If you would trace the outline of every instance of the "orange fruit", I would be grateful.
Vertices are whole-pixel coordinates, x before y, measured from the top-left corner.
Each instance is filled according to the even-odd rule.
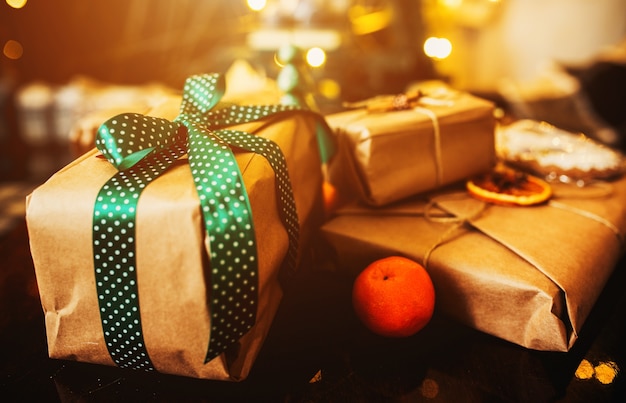
[[[339,195],[337,190],[334,185],[327,181],[323,181],[323,185],[322,189],[323,195],[323,199],[325,214],[328,216],[332,215],[338,206],[339,202]]]
[[[478,199],[496,204],[528,206],[543,203],[551,197],[552,193],[551,186],[545,181],[537,177],[523,172],[505,168],[499,168],[489,173],[475,177],[467,181],[466,187],[470,195]]]
[[[388,337],[408,337],[418,332],[429,322],[434,312],[435,300],[435,290],[430,277],[424,267],[415,261],[399,256],[390,256],[373,262],[362,271],[354,281],[352,293],[352,302],[356,315],[368,329],[377,334]]]

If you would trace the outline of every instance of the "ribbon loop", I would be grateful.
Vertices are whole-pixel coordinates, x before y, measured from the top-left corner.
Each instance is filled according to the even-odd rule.
[[[157,151],[168,147],[175,143],[184,141],[184,135],[181,124],[169,120],[132,113],[126,113],[115,116],[103,123],[98,130],[95,143],[98,149],[108,161],[119,170],[125,170],[135,165],[153,151]]]
[[[186,79],[184,86],[184,90],[179,115],[198,116],[209,113],[219,102],[224,94],[225,90],[225,80],[223,76],[218,74],[206,74],[202,75],[195,75]]]

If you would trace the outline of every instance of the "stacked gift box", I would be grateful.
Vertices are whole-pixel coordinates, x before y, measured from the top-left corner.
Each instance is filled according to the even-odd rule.
[[[531,349],[550,351],[568,351],[574,345],[583,324],[623,251],[623,237],[626,226],[626,212],[623,201],[626,194],[626,181],[621,176],[623,164],[618,165],[609,180],[585,182],[546,171],[545,175],[558,179],[550,184],[553,194],[549,201],[533,206],[498,205],[473,198],[466,188],[466,182],[474,176],[494,170],[507,162],[500,147],[508,126],[495,121],[493,105],[486,101],[454,90],[441,83],[426,83],[416,92],[420,95],[412,105],[403,100],[398,109],[396,96],[365,101],[355,109],[328,116],[328,121],[337,135],[342,146],[330,170],[332,178],[348,200],[322,228],[322,233],[330,245],[338,266],[355,276],[372,261],[392,255],[405,256],[423,264],[431,276],[437,292],[436,305],[439,311],[471,327]],[[564,152],[558,150],[567,161],[567,153],[576,154],[576,150]],[[536,152],[545,154],[554,151],[546,148]],[[557,141],[549,147],[557,149]]]
[[[320,238],[331,248],[333,267],[355,276],[372,261],[391,255],[402,255],[423,264],[435,284],[438,311],[477,329],[533,350],[569,351],[622,252],[626,215],[626,181],[617,175],[599,193],[597,187],[554,183],[554,197],[546,203],[530,207],[492,205],[469,196],[464,185],[469,178],[490,172],[502,162],[496,144],[498,129],[493,103],[436,81],[415,84],[399,95],[384,95],[348,105],[344,111],[325,116],[301,108],[274,104],[276,92],[272,92],[270,106],[248,105],[241,99],[259,100],[251,95],[220,104],[223,89],[208,78],[208,87],[187,84],[182,96],[171,97],[144,115],[131,113],[113,116],[99,127],[97,146],[51,177],[28,197],[27,215],[31,247],[46,323],[50,357],[144,369],[199,378],[245,380],[267,336],[291,270],[297,269]],[[240,208],[232,181],[213,181],[239,173],[251,210],[230,215],[221,203]],[[238,325],[253,310],[253,323],[225,347],[216,349],[214,338]],[[322,199],[324,181],[331,183],[341,196],[342,205],[329,216]],[[135,212],[137,217],[122,229],[116,217]],[[251,220],[240,232],[229,233],[225,228],[240,225],[240,219]],[[206,146],[197,147],[195,140],[204,136],[211,139]],[[284,155],[286,170],[278,169],[277,154]],[[214,161],[210,168],[196,166],[198,160]],[[293,195],[294,214],[287,212],[289,195]],[[136,259],[131,267],[119,254]],[[220,272],[224,260],[236,262]],[[257,256],[249,257],[249,239]],[[255,280],[237,283],[246,275]],[[224,243],[214,241],[218,232]],[[205,215],[220,210],[224,215]]]

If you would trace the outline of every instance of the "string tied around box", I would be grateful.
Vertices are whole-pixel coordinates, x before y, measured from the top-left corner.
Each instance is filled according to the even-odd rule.
[[[429,200],[424,209],[424,216],[426,220],[436,223],[451,224],[425,252],[422,261],[424,267],[428,267],[430,257],[434,250],[446,242],[452,239],[456,231],[467,225],[472,225],[472,221],[479,219],[488,209],[493,204],[480,200],[473,199],[477,204],[477,208],[467,214],[458,216],[454,215],[450,216],[434,216],[433,211],[439,202],[443,202],[451,200],[463,200],[471,197],[466,191],[460,191],[440,195]],[[558,199],[590,199],[605,198],[611,196],[613,192],[613,188],[610,183],[606,183],[602,182],[592,187],[594,191],[590,193],[588,191],[590,187],[584,189],[588,192],[581,193],[568,189],[568,191],[560,190],[554,193],[552,198],[546,202],[547,206],[560,209],[585,218],[592,220],[601,224],[613,232],[621,245],[624,243],[624,236],[616,225],[599,215],[571,205],[562,202]],[[533,208],[517,206],[516,208]]]
[[[419,89],[415,91],[393,95],[383,95],[374,97],[358,102],[347,102],[342,105],[348,108],[364,108],[365,113],[379,113],[403,111],[411,110],[415,112],[426,116],[430,119],[433,129],[433,139],[436,185],[439,186],[443,184],[443,168],[441,138],[441,130],[437,114],[429,108],[433,106],[442,107],[449,107],[454,105],[454,99],[458,97],[458,93],[449,89],[445,88],[438,91],[428,93]]]
[[[489,204],[483,201],[478,201],[478,207],[467,215],[459,216],[434,216],[432,212],[440,201],[453,199],[458,200],[462,200],[468,197],[466,192],[455,192],[435,197],[429,200],[424,209],[424,218],[430,222],[446,224],[450,224],[449,226],[426,251],[422,259],[422,263],[424,267],[428,268],[430,257],[433,251],[442,244],[452,239],[455,232],[464,226],[470,224],[474,220],[481,216],[488,208]]]

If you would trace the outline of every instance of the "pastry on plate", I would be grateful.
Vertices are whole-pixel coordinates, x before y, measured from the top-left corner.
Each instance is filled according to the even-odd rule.
[[[576,134],[556,127],[545,122],[530,120],[520,120],[506,126],[498,127],[496,134],[496,147],[499,157],[508,164],[527,170],[550,181],[573,182],[579,184],[583,184],[597,180],[611,179],[620,175],[624,172],[625,163],[622,154],[615,150],[591,139],[581,134]]]

